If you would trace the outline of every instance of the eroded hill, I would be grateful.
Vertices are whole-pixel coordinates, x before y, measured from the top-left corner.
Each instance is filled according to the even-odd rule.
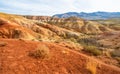
[[[106,32],[115,31],[97,22],[93,21],[89,21],[76,17],[62,18],[49,17],[35,16],[37,17],[33,16],[23,16],[29,19],[40,21],[44,22],[57,26],[70,30],[81,33],[92,34],[97,34]]]
[[[119,53],[117,53],[118,55],[113,55],[120,50],[119,49],[119,32],[116,31],[111,28],[110,28],[95,21],[90,21],[79,18],[73,17],[68,18],[64,19],[56,18],[45,16],[23,16],[0,13],[0,65],[0,73],[5,74],[12,73],[10,74],[18,73],[23,74],[32,73],[36,74],[40,73],[45,74],[106,74],[106,70],[108,74],[119,74],[120,72],[119,66],[120,66],[119,62],[120,62],[119,58]],[[41,55],[46,55],[46,54],[50,54],[48,59],[40,58],[35,58],[37,57],[41,57]],[[113,42],[113,38],[114,40],[114,47],[109,47],[109,42]],[[42,52],[46,52],[48,53],[43,53],[41,54],[41,50],[36,50],[39,46],[39,49],[42,49]],[[117,41],[117,45],[115,45],[116,43]]]

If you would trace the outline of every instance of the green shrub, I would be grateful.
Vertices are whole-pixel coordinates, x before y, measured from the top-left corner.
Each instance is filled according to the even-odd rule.
[[[95,46],[84,46],[84,51],[89,52],[87,53],[91,53],[96,56],[103,54],[102,53],[102,51],[97,49],[97,47]]]
[[[49,56],[49,48],[48,47],[44,45],[41,45],[39,46],[33,51],[29,53],[29,56],[31,56],[37,59],[40,58],[42,59],[50,57]]]
[[[98,40],[95,38],[80,38],[78,41],[80,44],[88,46],[95,45],[93,46],[98,46],[98,47],[102,45],[96,41]]]

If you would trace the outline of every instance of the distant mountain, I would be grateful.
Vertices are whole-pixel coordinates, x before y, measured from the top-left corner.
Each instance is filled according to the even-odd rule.
[[[83,18],[89,20],[97,20],[95,19],[99,20],[97,19],[103,19],[116,18],[120,18],[120,12],[99,12],[87,13],[83,12],[79,13],[75,12],[69,12],[67,13],[59,14],[53,15],[53,17],[66,18],[73,16]]]

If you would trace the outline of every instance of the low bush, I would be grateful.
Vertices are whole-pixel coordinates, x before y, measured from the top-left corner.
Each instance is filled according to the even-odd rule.
[[[80,44],[88,46],[94,45],[92,46],[99,46],[97,47],[102,46],[101,44],[97,42],[97,38],[80,38],[78,41]]]
[[[96,74],[96,69],[98,64],[96,62],[90,61],[87,63],[86,69],[87,67],[87,69],[90,73],[91,74]]]
[[[43,45],[39,45],[35,50],[29,53],[29,56],[31,56],[38,59],[38,58],[45,59],[43,58],[48,58],[49,56],[49,48],[47,46]]]
[[[120,50],[115,50],[111,52],[111,56],[114,57],[120,57]]]
[[[74,38],[70,38],[71,41],[75,43],[77,43],[77,40]]]
[[[92,54],[96,56],[103,54],[102,53],[102,51],[97,49],[97,47],[95,46],[84,46],[84,51]]]

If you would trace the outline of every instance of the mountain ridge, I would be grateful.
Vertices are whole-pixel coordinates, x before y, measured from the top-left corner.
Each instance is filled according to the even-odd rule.
[[[89,12],[91,13],[82,12],[78,13],[80,12],[70,12],[59,14],[57,14],[53,15],[53,17],[66,18],[73,16],[78,17],[80,17],[84,19],[91,20],[97,20],[95,19],[99,20],[97,19],[103,19],[116,18],[120,18],[120,12],[107,12],[100,11],[96,12]]]

